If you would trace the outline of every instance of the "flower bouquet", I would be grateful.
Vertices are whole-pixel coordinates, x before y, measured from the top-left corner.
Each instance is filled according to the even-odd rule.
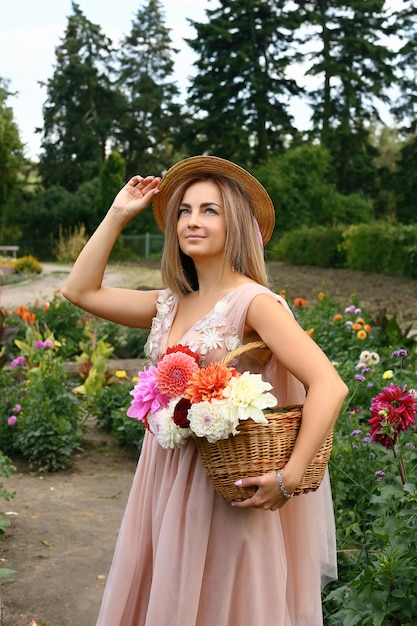
[[[228,364],[236,357],[249,350],[266,346],[261,342],[253,342],[230,352],[220,361],[199,368],[199,357],[186,346],[180,345],[168,349],[155,366],[151,366],[140,373],[138,381],[131,393],[133,399],[127,412],[128,416],[142,421],[146,429],[153,433],[160,445],[165,449],[178,448],[190,437],[194,438],[204,466],[217,492],[227,500],[243,499],[253,494],[254,490],[234,487],[234,481],[245,476],[256,476],[284,466],[291,453],[300,425],[302,410],[300,406],[281,409],[276,409],[277,399],[270,391],[273,387],[259,375],[248,372],[240,373]],[[310,466],[295,493],[315,490],[321,482],[331,452],[331,435]]]

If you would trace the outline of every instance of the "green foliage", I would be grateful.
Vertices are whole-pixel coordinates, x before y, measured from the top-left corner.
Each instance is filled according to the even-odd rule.
[[[56,292],[50,301],[45,301],[33,307],[32,311],[35,315],[39,329],[47,331],[55,337],[60,337],[59,345],[56,346],[57,354],[63,359],[73,358],[79,351],[80,343],[85,340],[88,332],[88,325],[87,323],[90,318],[80,309],[64,298],[60,292]],[[26,327],[23,323],[22,330]]]
[[[300,25],[300,14],[279,1],[239,0],[232,3],[223,2],[216,8],[206,10],[207,18],[204,23],[190,22],[197,32],[195,38],[186,40],[197,56],[195,76],[191,78],[187,102],[193,118],[184,129],[181,138],[191,153],[209,153],[228,158],[243,164],[258,163],[266,159],[270,152],[282,150],[289,137],[296,135],[288,105],[290,99],[301,93],[301,89],[287,71],[292,63],[296,63],[301,58],[294,45],[296,28]]]
[[[19,274],[24,273],[35,273],[40,274],[42,271],[42,267],[40,263],[36,258],[31,255],[27,255],[16,259],[14,263],[14,271]]]
[[[144,434],[144,428],[142,422],[128,417],[126,414],[127,409],[130,403],[130,398],[129,393],[134,385],[127,379],[121,378],[111,384],[102,388],[100,392],[96,397],[94,410],[98,423],[108,432],[112,433],[122,446],[136,447],[139,451],[142,445]]]
[[[13,95],[9,90],[9,82],[0,77],[0,190],[0,242],[5,243],[5,239],[17,233],[14,226],[15,211],[18,199],[19,179],[19,175],[24,165],[23,146],[19,136],[19,130],[14,120],[13,111],[11,107],[7,105],[8,98]]]
[[[105,161],[100,172],[100,185],[97,199],[98,213],[101,215],[104,211],[110,207],[117,193],[125,183],[126,179],[126,163],[119,153],[113,150]]]
[[[127,178],[139,173],[144,175],[152,173],[160,175],[175,158],[173,154],[173,141],[183,123],[180,104],[175,101],[179,95],[179,90],[172,78],[174,71],[173,55],[178,52],[173,47],[169,30],[164,23],[163,3],[159,0],[147,0],[137,11],[132,22],[129,34],[122,39],[118,55],[120,67],[118,74],[118,84],[123,95],[123,109],[117,121],[117,143],[119,151],[126,162]]]
[[[54,249],[53,253],[56,260],[62,263],[73,263],[80,253],[87,241],[86,229],[84,225],[80,225],[79,227],[74,227],[74,229],[69,228],[65,233],[60,225],[59,240]]]
[[[70,191],[75,191],[82,183],[98,177],[105,155],[105,144],[111,133],[115,118],[120,110],[121,98],[112,85],[113,74],[111,41],[102,33],[99,26],[89,21],[76,3],[72,1],[72,13],[69,17],[66,30],[60,44],[56,49],[56,60],[53,77],[46,83],[47,99],[43,109],[44,121],[42,140],[42,154],[40,164],[40,172],[46,186],[59,185]]]
[[[0,477],[5,478],[9,477],[11,473],[15,471],[15,466],[11,462],[9,458],[0,451]],[[0,498],[6,501],[8,501],[14,497],[15,493],[5,488],[2,482],[0,482]],[[10,521],[0,512],[0,539],[10,525]],[[14,573],[14,570],[9,570],[5,568],[0,568],[0,578],[8,577]],[[0,380],[1,378],[1,372],[0,374]]]
[[[272,242],[268,248],[269,259],[285,261],[295,265],[309,265],[325,267],[344,267],[348,269],[413,278],[417,278],[417,226],[413,225],[390,224],[381,222],[373,222],[369,224],[353,225],[347,228],[321,227],[302,227],[286,233],[276,242]]]
[[[417,494],[414,479],[417,468],[416,434],[414,427],[400,433],[397,443],[390,449],[372,441],[369,435],[370,406],[373,398],[391,383],[402,388],[405,383],[410,391],[417,386],[417,365],[416,338],[405,338],[401,330],[388,334],[381,328],[371,326],[371,321],[357,304],[350,304],[340,311],[326,293],[320,293],[316,302],[294,308],[297,318],[306,330],[314,329],[312,336],[328,355],[349,387],[350,392],[334,430],[333,448],[329,466],[333,493],[336,523],[339,579],[324,590],[325,623],[331,626],[362,624],[389,626],[412,625],[417,609],[414,590],[417,513]]]
[[[297,147],[288,149],[285,153],[271,157],[261,166],[256,169],[255,174],[267,189],[273,201],[276,211],[276,218],[275,233],[279,235],[285,232],[297,229],[301,226],[321,225],[326,226],[344,225],[352,223],[368,221],[372,216],[372,205],[358,194],[344,196],[337,192],[336,188],[331,178],[331,157],[329,151],[322,146],[305,144]]]
[[[310,265],[322,267],[343,267],[345,264],[345,259],[341,246],[343,239],[343,228],[339,227],[331,227],[317,226],[315,227],[303,227],[297,230],[284,233],[277,243],[273,243],[268,247],[269,259],[272,260],[285,261],[294,265]]]
[[[378,273],[403,276],[413,278],[417,278],[417,226],[413,225],[405,226],[405,225],[374,222],[370,224],[363,224],[352,226],[344,233],[344,246],[346,253],[346,264],[348,268],[358,270],[370,271]]]

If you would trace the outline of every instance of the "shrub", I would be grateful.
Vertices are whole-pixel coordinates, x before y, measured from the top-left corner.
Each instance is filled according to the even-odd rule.
[[[404,276],[417,279],[417,225],[404,225],[375,222],[371,224],[363,224],[351,226],[345,231],[343,247],[346,254],[346,266],[351,269],[386,274]]]
[[[121,445],[133,447],[141,449],[145,430],[141,422],[131,418],[126,415],[127,408],[129,407],[131,398],[129,393],[133,385],[128,379],[120,380],[102,388],[101,392],[96,396],[94,409],[97,421],[107,432],[112,433]]]
[[[42,267],[39,261],[35,257],[31,255],[27,255],[16,259],[14,262],[14,270],[17,274],[26,273],[33,273],[40,274],[42,271]]]
[[[268,249],[270,260],[285,261],[294,265],[310,265],[322,267],[343,267],[345,262],[345,257],[340,245],[343,241],[343,229],[340,227],[332,227],[316,226],[310,228],[304,227],[284,234],[277,243],[273,243]]]
[[[53,250],[54,257],[59,261],[63,263],[73,263],[76,259],[88,240],[88,238],[85,226],[82,224],[78,226],[69,227],[67,231],[63,231],[62,226],[59,227],[59,239]]]

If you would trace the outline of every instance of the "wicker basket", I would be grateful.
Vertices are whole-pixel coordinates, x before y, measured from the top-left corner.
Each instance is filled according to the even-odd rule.
[[[239,434],[210,444],[205,438],[197,438],[196,443],[204,467],[217,493],[227,501],[241,501],[253,495],[257,488],[234,487],[234,482],[243,477],[262,475],[272,470],[281,469],[286,463],[292,451],[300,426],[302,414],[302,405],[280,408],[274,412],[266,414],[268,425],[256,423],[249,419],[244,421],[238,426]],[[304,474],[294,494],[297,495],[317,490],[322,481],[332,449],[332,433],[330,433]],[[243,353],[256,348],[266,347],[263,342],[252,342],[228,353],[219,363],[225,365]]]

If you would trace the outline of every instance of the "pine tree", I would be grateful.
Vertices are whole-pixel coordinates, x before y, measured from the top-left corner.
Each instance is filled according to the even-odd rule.
[[[19,175],[22,171],[24,164],[24,158],[23,147],[17,126],[14,120],[13,111],[7,103],[8,98],[13,95],[9,90],[9,81],[0,78],[0,241],[7,238],[16,236],[14,213],[16,206],[17,195],[19,188]]]
[[[173,56],[177,52],[172,46],[168,30],[164,25],[164,15],[160,0],[149,0],[148,4],[139,9],[132,23],[130,32],[121,43],[119,54],[120,68],[118,82],[125,99],[124,110],[119,122],[118,141],[117,147],[126,161],[127,177],[136,174],[160,174],[172,162],[172,139],[180,124],[180,105],[174,101],[180,93],[175,83],[169,80],[174,70]]]
[[[114,118],[118,118],[118,110],[120,99],[112,86],[112,42],[101,31],[100,27],[89,21],[76,3],[72,1],[72,10],[63,39],[56,50],[56,64],[53,76],[47,83],[47,99],[43,108],[44,126],[42,132],[42,152],[40,160],[40,170],[46,187],[57,184],[71,191],[76,190],[80,184],[98,176],[105,157],[106,143],[112,134]]]
[[[188,94],[188,104],[192,119],[186,131],[186,144],[195,152],[205,151],[249,165],[265,160],[270,152],[282,149],[289,136],[296,133],[289,110],[289,99],[302,91],[288,75],[288,69],[298,56],[292,47],[294,32],[299,23],[299,15],[286,9],[290,2],[271,0],[236,0],[232,3],[225,0],[221,0],[219,8],[207,11],[208,23],[191,22],[197,32],[196,37],[187,41],[198,57],[195,63],[197,74],[192,78]]]
[[[314,45],[314,52],[310,56],[312,62],[306,73],[321,78],[321,85],[309,95],[313,106],[313,120],[314,133],[331,152],[334,160],[339,189],[346,194],[361,189],[367,193],[372,191],[373,168],[372,161],[376,154],[370,141],[369,129],[372,121],[379,118],[378,103],[388,103],[388,89],[394,79],[393,66],[393,53],[383,41],[394,32],[384,8],[385,0],[353,0],[335,3],[330,0],[317,0],[299,3],[300,12],[305,11],[306,20],[314,27],[305,33],[304,44]]]

